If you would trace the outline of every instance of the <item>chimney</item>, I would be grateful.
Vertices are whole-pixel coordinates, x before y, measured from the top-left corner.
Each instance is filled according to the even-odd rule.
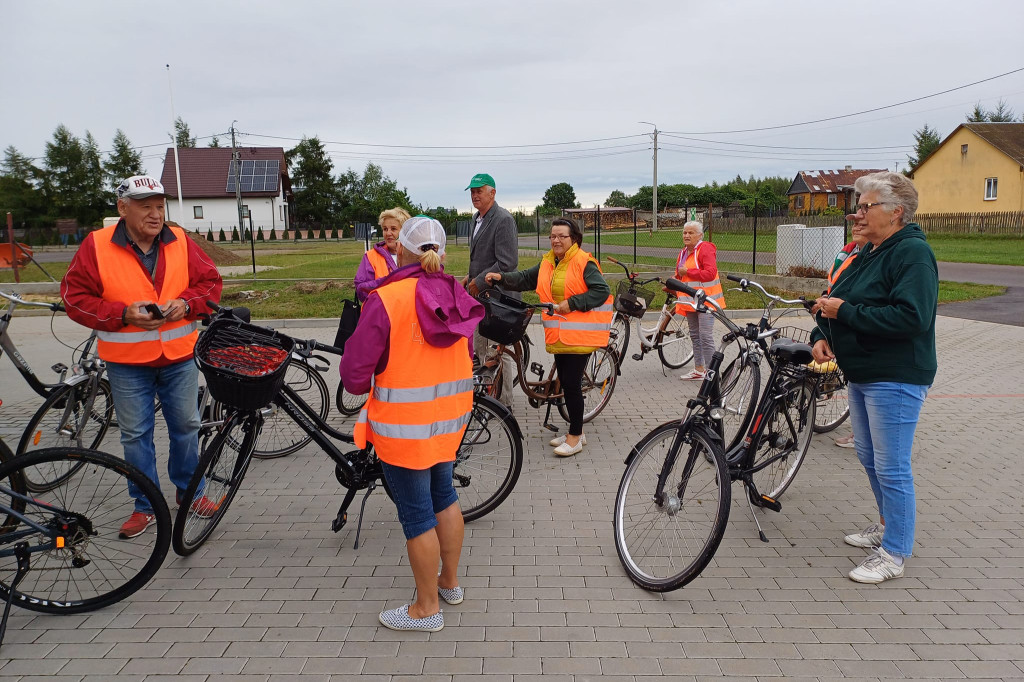
[[[851,165],[846,165],[845,167],[845,171],[848,172],[852,171],[853,169]]]

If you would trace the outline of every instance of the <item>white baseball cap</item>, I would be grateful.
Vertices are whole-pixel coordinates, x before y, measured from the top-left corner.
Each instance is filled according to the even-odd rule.
[[[443,256],[445,252],[446,236],[442,225],[436,220],[422,215],[411,218],[403,223],[399,236],[399,241],[405,248],[418,256],[432,246],[436,247],[439,256]]]
[[[150,176],[144,175],[136,175],[128,178],[121,182],[116,191],[117,198],[141,199],[159,195],[162,196],[166,194],[163,185],[156,179]]]

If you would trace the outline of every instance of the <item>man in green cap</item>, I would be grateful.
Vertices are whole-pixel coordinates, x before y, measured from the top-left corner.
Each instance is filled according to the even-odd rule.
[[[495,202],[495,182],[490,174],[480,173],[472,177],[468,187],[475,210],[470,227],[470,257],[469,274],[463,281],[470,294],[476,296],[482,291],[492,287],[484,280],[487,272],[511,272],[516,270],[518,265],[518,242],[516,222],[511,214]],[[474,337],[474,347],[477,361],[483,363],[492,355],[488,341],[476,333]],[[519,294],[509,294],[518,298]]]

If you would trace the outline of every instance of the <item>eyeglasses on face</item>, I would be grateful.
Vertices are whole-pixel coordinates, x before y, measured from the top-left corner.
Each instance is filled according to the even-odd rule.
[[[571,239],[571,235],[564,235],[553,234],[549,235],[549,240],[560,240]]]
[[[864,213],[866,214],[871,207],[880,205],[884,205],[891,202],[873,202],[869,203],[861,203],[857,204],[854,208],[854,214]]]

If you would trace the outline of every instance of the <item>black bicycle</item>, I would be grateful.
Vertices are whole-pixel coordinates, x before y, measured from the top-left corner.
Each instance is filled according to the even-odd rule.
[[[157,487],[142,472],[118,458],[97,451],[70,447],[39,449],[15,457],[0,440],[0,599],[6,602],[0,628],[1,643],[11,604],[42,613],[76,613],[102,608],[127,597],[144,586],[160,568],[170,546],[171,522],[167,504]],[[128,539],[120,536],[120,525],[132,514],[136,502],[128,493],[128,484],[137,489],[156,515],[156,530]],[[57,488],[40,492],[30,492],[26,480],[49,480],[58,472],[72,471]]]
[[[712,314],[729,329],[710,362],[697,396],[687,401],[684,417],[656,427],[634,446],[627,457],[614,508],[614,536],[619,559],[633,582],[646,589],[660,592],[678,589],[698,576],[713,557],[724,534],[730,510],[732,481],[743,483],[750,506],[781,511],[779,499],[793,481],[807,453],[813,431],[818,376],[808,369],[812,351],[808,345],[787,339],[776,339],[768,349],[773,359],[772,370],[745,437],[735,446],[725,451],[719,423],[723,417],[721,374],[725,348],[739,337],[755,343],[761,334],[777,336],[778,330],[760,331],[754,326],[740,329],[718,307],[708,305],[705,292],[693,289],[678,280],[669,279],[668,287],[694,297],[697,312]],[[761,540],[768,541],[755,516]]]
[[[281,379],[293,354],[306,351],[342,355],[342,350],[313,340],[297,340],[270,329],[247,324],[231,316],[231,310],[210,304],[218,315],[196,345],[196,359],[216,400],[231,407],[222,424],[203,442],[199,463],[184,496],[187,500],[209,500],[209,504],[181,504],[175,517],[172,536],[173,549],[180,555],[190,555],[208,539],[223,518],[239,490],[258,443],[263,421],[261,408],[269,402],[296,423],[335,463],[335,477],[347,490],[331,529],[338,533],[348,522],[348,509],[358,492],[365,489],[354,544],[358,548],[362,511],[371,492],[381,486],[390,497],[380,462],[370,447],[342,453],[333,442],[354,443],[354,438],[331,427],[294,389]],[[499,402],[475,393],[467,426],[455,457],[453,477],[465,521],[474,521],[495,509],[509,496],[519,478],[523,460],[523,437],[514,416]]]

